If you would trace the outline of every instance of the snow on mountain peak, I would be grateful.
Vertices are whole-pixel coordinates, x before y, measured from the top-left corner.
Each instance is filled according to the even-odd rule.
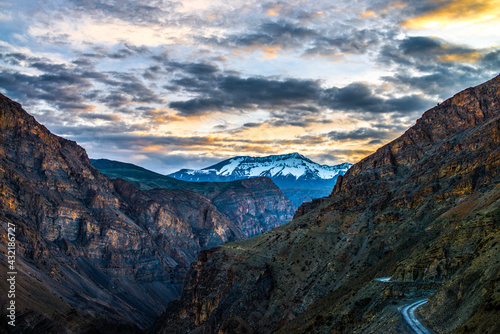
[[[200,171],[193,171],[194,175],[198,173],[203,174],[209,173],[221,176],[236,176],[245,178],[248,177],[263,176],[276,177],[280,176],[287,177],[293,176],[297,179],[306,175],[313,177],[324,179],[331,179],[345,172],[350,166],[350,164],[343,164],[335,166],[320,165],[314,162],[300,154],[296,152],[294,153],[279,155],[273,155],[265,157],[259,157],[241,156],[228,159],[217,164],[206,168]]]

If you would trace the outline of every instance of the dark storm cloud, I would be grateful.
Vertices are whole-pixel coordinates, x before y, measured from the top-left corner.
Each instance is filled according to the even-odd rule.
[[[44,74],[36,76],[31,76],[4,69],[0,71],[0,88],[4,89],[9,97],[27,104],[36,103],[40,100],[55,104],[58,108],[75,110],[76,109],[87,109],[89,105],[82,96],[82,92],[91,87],[91,83],[86,79],[67,72],[62,72],[51,74]]]
[[[261,77],[242,78],[234,76],[217,76],[208,86],[207,90],[202,97],[191,99],[186,101],[172,102],[169,106],[179,111],[180,115],[191,115],[200,114],[209,111],[223,111],[227,109],[250,108],[248,109],[262,108],[266,109],[306,102],[317,99],[321,90],[318,81],[293,79],[278,80]],[[184,90],[191,91],[200,92],[200,85],[192,85],[192,82],[188,82],[183,85]],[[177,80],[178,85],[183,83]]]
[[[431,105],[433,102],[419,95],[411,95],[400,97],[384,98],[376,95],[370,87],[363,83],[355,82],[341,88],[334,87],[325,90],[322,102],[323,105],[335,110],[342,110],[359,112],[380,113],[384,113],[397,112],[402,114],[421,110]]]
[[[215,111],[224,109],[229,107],[225,101],[216,99],[206,98],[196,98],[187,101],[173,102],[169,103],[169,107],[178,110],[180,115],[184,116],[201,114],[207,111]]]
[[[428,65],[450,66],[445,64],[447,62],[446,57],[452,56],[457,57],[463,57],[458,59],[466,60],[466,56],[482,51],[459,45],[448,43],[440,39],[429,37],[415,36],[413,37],[408,37],[396,43],[387,43],[381,50],[378,60],[386,64],[399,64],[407,66],[412,66],[423,71]]]
[[[29,75],[0,67],[0,87],[12,98],[27,104],[35,104],[41,100],[53,105],[62,112],[67,110],[76,111],[91,109],[93,104],[102,103],[112,108],[118,108],[131,103],[162,103],[161,98],[139,78],[132,74],[116,72],[100,72],[95,69],[93,58],[82,56],[73,61],[69,65],[56,63],[44,58],[34,57],[21,53],[8,53],[2,54],[2,58],[6,63],[18,66],[22,66],[36,70],[41,73]],[[96,84],[105,84],[105,89],[95,89]],[[135,52],[146,52],[146,50],[139,47]]]
[[[185,63],[175,62],[171,62],[164,62],[167,69],[172,71],[179,70],[190,74],[198,77],[202,77],[212,75],[220,70],[215,66],[207,63]]]
[[[243,124],[243,127],[258,127],[262,125],[261,123],[247,123]]]
[[[442,50],[442,43],[438,40],[434,38],[425,37],[421,37],[417,36],[418,37],[411,37],[404,39],[401,43],[399,47],[403,54],[407,55],[418,54],[426,54],[430,52],[434,52]]]

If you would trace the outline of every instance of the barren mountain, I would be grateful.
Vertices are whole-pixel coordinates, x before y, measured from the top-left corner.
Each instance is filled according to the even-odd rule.
[[[294,212],[292,204],[269,177],[257,177],[227,182],[190,182],[179,180],[153,172],[141,167],[132,164],[104,159],[91,160],[92,164],[104,174],[112,178],[121,178],[127,180],[148,193],[154,192],[156,188],[184,190],[198,193],[205,196],[222,213],[243,232],[245,237],[250,237],[267,231],[288,222],[292,219]],[[169,193],[175,194],[176,192],[161,191],[155,193],[161,197]]]
[[[7,268],[8,227],[15,227],[16,258],[13,266],[16,272],[16,301],[17,323],[14,332],[53,332],[62,333],[85,332],[134,332],[151,325],[154,319],[163,312],[168,302],[179,296],[186,273],[201,249],[244,238],[242,230],[251,231],[253,221],[238,221],[239,227],[228,218],[232,207],[242,208],[251,204],[263,206],[253,211],[272,218],[272,208],[279,206],[284,197],[278,188],[279,197],[275,197],[277,187],[265,179],[257,179],[247,186],[239,185],[243,189],[253,189],[259,198],[240,207],[221,192],[214,191],[212,199],[193,191],[164,189],[143,191],[127,181],[118,179],[112,181],[92,166],[84,149],[74,142],[54,135],[24,111],[20,105],[0,94],[0,214],[2,234],[1,286],[3,291],[8,290],[6,273],[15,271]],[[4,316],[9,301],[4,293],[0,300]],[[213,203],[227,202],[228,211],[223,213]],[[290,219],[293,210],[289,206],[284,209]],[[2,316],[2,329],[6,328],[7,317]],[[253,228],[255,233],[260,231],[261,226]],[[251,208],[241,214],[250,214]]]
[[[199,259],[191,268],[181,298],[170,305],[168,310],[156,323],[155,332],[170,333],[411,333],[397,309],[417,298],[428,297],[430,302],[418,309],[424,323],[437,333],[500,333],[498,319],[500,315],[500,245],[500,76],[481,85],[465,90],[428,111],[403,135],[353,166],[338,180],[331,196],[303,205],[293,221],[267,233],[248,240],[231,243],[201,252]],[[374,280],[385,276],[392,279]]]

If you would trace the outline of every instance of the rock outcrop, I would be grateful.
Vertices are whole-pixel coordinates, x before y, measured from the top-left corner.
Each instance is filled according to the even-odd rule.
[[[92,160],[93,165],[111,178],[120,178],[130,181],[143,190],[149,192],[156,191],[157,198],[161,198],[164,194],[170,198],[169,193],[153,190],[157,188],[183,190],[195,192],[204,196],[235,225],[242,231],[245,237],[251,237],[269,230],[290,221],[294,213],[293,205],[285,196],[278,186],[269,177],[258,177],[227,182],[191,182],[179,180],[153,172],[138,166],[131,164],[103,159]]]
[[[164,333],[234,333],[231,329],[237,327],[249,333],[362,333],[373,332],[400,333],[409,332],[396,308],[414,297],[431,295],[429,303],[420,308],[424,322],[438,332],[475,333],[498,332],[499,303],[498,282],[500,278],[500,209],[500,76],[479,86],[465,90],[428,111],[403,135],[353,166],[337,183],[330,196],[302,207],[291,222],[257,237],[204,251],[189,273],[182,295],[156,323],[155,330]],[[392,277],[390,282],[377,282],[375,277]]]

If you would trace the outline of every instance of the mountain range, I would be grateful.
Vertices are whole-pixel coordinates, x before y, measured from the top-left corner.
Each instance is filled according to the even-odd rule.
[[[291,214],[289,203],[269,176],[217,183],[180,181],[128,164],[106,160],[90,161],[84,149],[74,142],[54,135],[22,109],[21,105],[0,94],[0,205],[1,237],[0,285],[4,293],[13,287],[7,279],[15,276],[16,327],[9,327],[7,313],[13,299],[6,293],[0,295],[1,314],[0,332],[23,333],[331,333],[413,333],[400,312],[418,301],[428,301],[415,311],[423,324],[435,333],[500,333],[500,296],[500,79],[500,75],[485,83],[465,90],[427,111],[404,134],[357,163],[338,177],[330,195],[301,204],[291,221],[245,240],[246,236],[263,231],[278,216]],[[7,258],[10,238],[15,237],[15,261]],[[244,229],[248,222],[263,223],[262,230]]]
[[[344,174],[353,164],[345,163],[333,166],[322,165],[318,164],[298,153],[290,153],[292,154],[275,155],[260,157],[241,156],[228,159],[211,166],[199,170],[183,169],[167,175],[180,180],[198,182],[205,182],[228,181],[237,180],[260,176],[270,177],[282,190],[287,197],[291,200],[296,207],[305,202],[316,198],[325,196],[329,194],[339,176]]]
[[[500,76],[483,84],[463,91],[424,113],[418,121],[401,136],[354,165],[337,182],[330,196],[302,205],[291,222],[251,239],[230,243],[201,252],[198,261],[193,265],[185,283],[181,298],[170,304],[165,314],[157,320],[153,332],[165,333],[413,333],[399,311],[419,300],[429,300],[416,310],[423,323],[436,333],[500,333],[500,139]]]
[[[1,317],[0,330],[16,333],[105,333],[138,332],[150,326],[163,311],[169,302],[178,297],[191,263],[197,259],[200,250],[237,240],[259,233],[290,220],[293,214],[292,206],[272,180],[264,177],[218,184],[196,184],[176,180],[125,164],[120,166],[136,172],[129,179],[139,186],[122,178],[108,178],[92,165],[84,149],[74,142],[54,135],[23,110],[21,105],[0,94],[0,216],[2,233],[0,271],[2,291],[9,291],[7,272],[15,272],[15,299],[8,300],[7,293],[0,294]],[[16,327],[7,326],[7,307],[14,300],[16,307]],[[7,247],[10,238],[15,238],[15,257],[11,268],[7,268]],[[143,174],[142,182],[137,182],[138,172]],[[170,182],[178,186],[163,187]]]
[[[94,167],[112,179],[123,179],[132,183],[141,190],[148,191],[158,188],[189,191],[197,193],[203,196],[240,229],[245,237],[251,237],[269,230],[290,221],[294,213],[293,205],[269,177],[259,177],[223,182],[193,182],[178,180],[146,169],[133,164],[103,159],[91,159],[90,161]]]

